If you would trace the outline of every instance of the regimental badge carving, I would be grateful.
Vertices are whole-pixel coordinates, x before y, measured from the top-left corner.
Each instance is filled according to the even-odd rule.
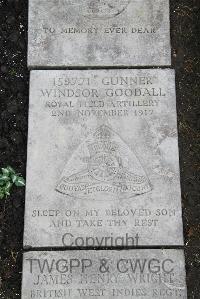
[[[102,19],[111,18],[116,16],[122,13],[127,7],[130,2],[130,0],[84,0],[84,2],[82,5],[82,10],[85,17],[91,18],[95,18]]]
[[[108,126],[102,125],[81,144],[80,145],[69,160],[56,188],[57,192],[77,198],[80,198],[102,200],[132,197],[138,195],[151,191],[151,186],[149,180],[138,159],[131,149],[128,146],[121,138],[121,137],[110,128]]]

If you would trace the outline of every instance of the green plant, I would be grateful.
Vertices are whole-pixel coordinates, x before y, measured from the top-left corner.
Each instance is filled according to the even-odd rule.
[[[2,199],[10,195],[10,191],[13,185],[18,186],[16,187],[21,187],[25,186],[25,181],[22,176],[21,176],[15,172],[15,170],[11,167],[9,166],[5,168],[1,168],[0,179],[0,199]]]

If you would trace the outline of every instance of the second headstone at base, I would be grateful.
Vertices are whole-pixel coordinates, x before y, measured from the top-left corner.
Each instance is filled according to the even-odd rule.
[[[132,298],[143,299],[187,299],[187,294],[185,276],[185,270],[184,255],[182,250],[157,250],[149,249],[147,250],[103,251],[71,251],[51,252],[29,252],[24,254],[22,294],[22,299],[36,299],[40,298],[87,299],[98,298],[111,299],[128,299]]]
[[[174,71],[169,69],[161,70],[101,70],[79,71],[31,71],[30,92],[29,130],[27,172],[26,203],[24,247],[85,247],[142,246],[183,245],[181,202],[177,133],[175,85]]]

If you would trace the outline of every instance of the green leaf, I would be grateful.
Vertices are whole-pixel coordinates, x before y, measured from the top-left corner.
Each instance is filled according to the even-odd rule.
[[[24,181],[23,177],[21,177],[17,176],[17,178],[15,182],[15,185],[19,187],[25,186],[25,179]]]
[[[3,174],[4,175],[0,175],[0,181],[6,182],[9,181],[9,177],[7,175]]]
[[[4,197],[4,193],[0,193],[0,199],[3,199]]]
[[[2,170],[3,175],[9,176],[10,172],[9,169],[5,168],[1,168]]]
[[[13,183],[15,183],[18,177],[16,174],[12,174],[11,177]]]
[[[8,170],[10,174],[14,175],[15,174],[15,170],[10,166],[9,165],[6,169]]]
[[[5,192],[10,191],[11,187],[12,187],[12,183],[11,182],[7,182],[4,188]]]
[[[11,195],[10,194],[10,193],[7,189],[5,192],[6,197]]]

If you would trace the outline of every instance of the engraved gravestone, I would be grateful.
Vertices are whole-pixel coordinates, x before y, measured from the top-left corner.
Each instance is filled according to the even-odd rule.
[[[29,32],[28,55],[28,66],[31,68],[43,67],[92,66],[134,66],[157,65],[171,65],[171,60],[169,15],[169,0],[50,0],[46,1],[42,0],[29,0]]]
[[[74,299],[83,298],[88,299],[92,298],[119,299],[141,298],[150,299],[164,299],[168,298],[173,299],[179,298],[183,299],[187,299],[187,293],[185,279],[185,272],[184,255],[182,250],[161,250],[149,249],[147,250],[106,251],[73,251],[51,252],[29,252],[24,254],[22,293],[22,299],[51,298],[69,298]]]
[[[147,70],[107,70],[31,71],[30,92],[29,127],[27,173],[25,225],[24,242],[24,247],[93,246],[142,246],[183,245],[178,149],[177,136],[175,84],[174,71],[169,69]]]

